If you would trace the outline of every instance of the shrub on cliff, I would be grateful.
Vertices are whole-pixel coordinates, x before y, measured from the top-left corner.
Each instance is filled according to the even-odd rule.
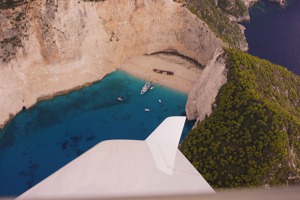
[[[211,116],[200,122],[197,126],[187,137],[180,146],[181,150],[208,182],[215,188],[226,187],[260,186],[266,184],[275,184],[298,183],[300,179],[300,119],[300,78],[294,74],[281,67],[242,52],[231,50],[226,50],[228,74],[228,81],[220,90],[216,100],[216,105]]]
[[[1,1],[0,2],[0,10],[10,9],[14,9],[14,8],[19,6],[22,5],[26,4],[30,1],[28,0],[3,0]]]
[[[240,0],[218,0],[218,6],[224,11],[231,15],[236,17],[237,18],[242,17],[248,14],[248,9],[244,3]]]
[[[186,0],[186,5],[189,10],[196,15],[206,23],[213,32],[217,34],[217,36],[234,48],[243,48],[246,44],[246,39],[239,26],[236,22],[231,22],[228,17],[226,13],[216,5],[214,0]]]

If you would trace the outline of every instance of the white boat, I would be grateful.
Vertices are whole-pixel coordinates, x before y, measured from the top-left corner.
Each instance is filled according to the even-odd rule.
[[[149,112],[150,110],[151,109],[145,108],[145,112]]]
[[[118,97],[119,102],[120,101],[123,101],[122,97]]]
[[[154,88],[154,86],[152,86],[151,85],[150,90],[153,90]]]
[[[150,82],[146,82],[142,89],[140,93],[142,95],[148,91],[151,86],[151,83]]]

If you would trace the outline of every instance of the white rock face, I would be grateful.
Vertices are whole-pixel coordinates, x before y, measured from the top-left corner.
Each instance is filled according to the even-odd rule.
[[[186,108],[186,115],[189,120],[194,120],[201,121],[206,118],[204,116],[209,116],[212,112],[212,106],[218,93],[221,86],[227,82],[226,68],[225,59],[219,56],[224,52],[220,47],[216,52],[213,58],[203,71],[198,81],[191,90],[188,97]]]
[[[11,117],[15,115],[24,107],[29,108],[39,100],[53,97],[55,95],[63,93],[101,79],[105,75],[113,71],[126,59],[134,56],[169,50],[174,50],[195,60],[205,66],[212,58],[217,47],[226,45],[212,33],[205,23],[200,20],[181,5],[170,0],[114,0],[94,2],[87,2],[76,0],[61,1],[55,0],[41,0],[19,7],[15,11],[26,9],[26,21],[24,31],[15,32],[18,34],[22,33],[22,47],[13,47],[18,50],[15,56],[9,63],[2,62],[0,68],[0,126],[4,125]],[[1,24],[7,24],[1,27],[2,37],[10,31],[8,18],[10,10],[0,13]],[[0,55],[7,53],[11,46],[6,44],[1,50]]]
[[[202,121],[205,117],[210,115],[212,112],[212,106],[219,91],[223,84],[227,83],[226,70],[226,65],[224,59],[218,56],[222,53],[222,49],[217,49],[214,57],[211,61],[206,67],[198,79],[199,80],[194,86],[189,93],[188,100],[186,106],[186,115],[189,120],[193,120]],[[243,0],[243,1],[247,7],[251,6],[260,0]],[[283,6],[286,4],[285,0],[268,0],[271,1],[276,2]],[[241,26],[242,31],[245,29]],[[230,19],[234,21],[237,19]]]

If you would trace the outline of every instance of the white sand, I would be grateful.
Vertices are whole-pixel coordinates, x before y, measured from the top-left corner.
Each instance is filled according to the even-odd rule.
[[[79,3],[75,1],[60,1],[53,7],[45,1],[33,1],[28,12],[31,18],[42,18],[46,20],[29,20],[23,34],[28,35],[15,57],[9,64],[0,63],[0,127],[4,126],[7,121],[21,111],[23,107],[29,108],[39,101],[48,98],[70,91],[99,80],[106,74],[116,70],[116,66],[121,66],[133,75],[169,86],[187,93],[195,80],[195,73],[186,74],[181,71],[185,65],[175,59],[168,62],[158,59],[151,59],[142,56],[132,59],[128,59],[140,55],[149,54],[166,50],[173,50],[191,58],[204,65],[209,63],[217,47],[226,45],[209,29],[209,27],[181,4],[168,0],[144,1],[127,0],[127,1],[112,0],[95,3],[91,2]],[[153,67],[160,68],[170,68],[176,74],[173,76],[159,75],[152,72]],[[0,27],[5,31],[10,31],[10,19],[5,19],[5,25]],[[55,18],[51,17],[46,10],[55,12]],[[126,59],[130,60],[122,65]],[[42,32],[47,29],[47,33]]]
[[[203,70],[198,67],[194,64],[185,59],[178,56],[173,55],[159,54],[148,56],[147,55],[139,56],[131,58],[125,61],[121,66],[117,67],[120,70],[122,70],[136,77],[158,84],[180,91],[184,93],[188,93],[199,77]],[[172,71],[175,75],[168,75],[165,73],[161,74],[153,71],[153,69]]]
[[[56,95],[65,93],[76,88],[82,87],[83,83],[91,83],[100,79],[107,74],[115,70],[115,68],[101,67],[97,64],[89,65],[85,65],[84,71],[82,68],[73,66],[81,66],[85,64],[80,63],[74,64],[71,63],[62,67],[60,65],[54,66],[46,70],[36,65],[33,65],[29,68],[23,68],[22,72],[16,73],[12,70],[1,70],[0,81],[3,87],[0,87],[0,93],[2,97],[0,100],[1,105],[0,110],[3,114],[0,118],[0,127],[3,127],[10,118],[18,113],[23,106],[28,108],[35,104],[39,100],[51,98]],[[117,68],[139,78],[169,87],[185,93],[189,92],[199,76],[202,70],[198,68],[189,62],[177,56],[155,55],[153,56],[139,56],[128,59]],[[174,75],[159,74],[153,71],[154,68],[172,71]],[[71,65],[74,67],[67,67]]]

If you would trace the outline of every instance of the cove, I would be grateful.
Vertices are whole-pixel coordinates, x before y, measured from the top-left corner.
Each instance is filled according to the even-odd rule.
[[[272,62],[283,66],[297,74],[300,75],[300,10],[300,0],[289,0],[285,9],[282,8],[276,4],[265,1],[260,2],[251,7],[249,11],[251,20],[249,22],[241,23],[246,27],[245,34],[249,46],[249,53]]]
[[[20,113],[0,131],[0,175],[1,179],[0,184],[0,196],[16,196],[22,193],[42,180],[101,141],[113,139],[129,139],[144,140],[167,116],[181,115],[185,115],[184,111],[187,98],[187,95],[158,85],[152,90],[141,96],[140,91],[145,81],[133,77],[121,71],[117,71],[108,75],[101,81],[68,94],[56,97],[54,99],[40,102],[29,110],[24,110]],[[189,132],[194,122],[187,122],[185,126],[182,138]],[[122,97],[123,101],[118,100],[118,96]],[[145,112],[145,108],[150,109],[150,112]]]

